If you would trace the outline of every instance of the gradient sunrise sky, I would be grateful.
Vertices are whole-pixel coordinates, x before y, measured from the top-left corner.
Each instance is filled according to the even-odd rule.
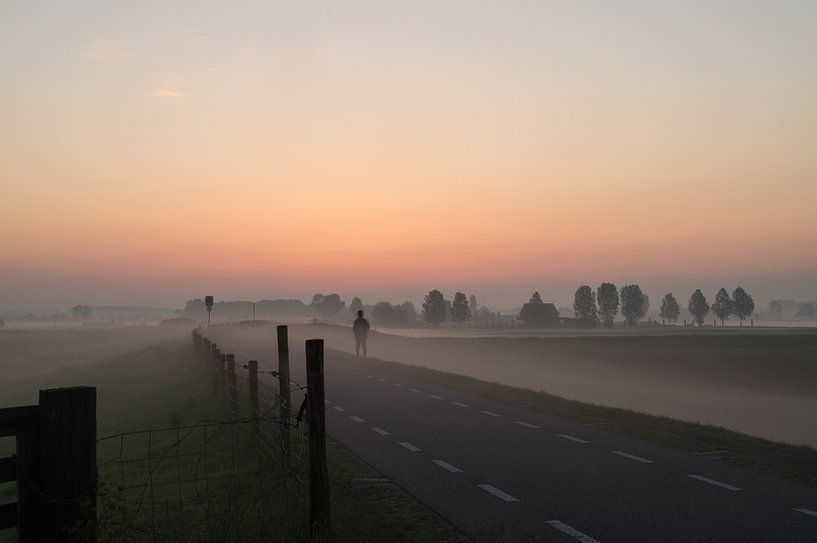
[[[418,299],[432,287],[476,293],[480,301],[506,309],[523,303],[535,288],[547,299],[566,304],[578,283],[639,282],[655,301],[670,289],[684,302],[698,285],[708,293],[742,284],[763,304],[770,297],[817,299],[817,3],[713,1],[311,2],[47,2],[10,0],[0,3],[0,309],[66,308],[76,303],[181,306],[186,299],[214,293],[219,299],[307,298],[317,291],[363,296],[364,301]]]

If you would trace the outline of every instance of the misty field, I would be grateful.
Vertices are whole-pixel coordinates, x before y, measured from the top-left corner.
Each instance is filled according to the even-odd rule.
[[[690,328],[662,329],[627,330],[624,334],[551,331],[549,337],[410,337],[384,332],[370,334],[369,354],[380,359],[427,367],[511,386],[546,392],[565,398],[720,426],[749,434],[796,444],[817,445],[817,331],[806,329],[753,329],[696,332]],[[349,329],[322,325],[291,327],[294,336],[327,337],[327,347],[353,353],[354,341]]]

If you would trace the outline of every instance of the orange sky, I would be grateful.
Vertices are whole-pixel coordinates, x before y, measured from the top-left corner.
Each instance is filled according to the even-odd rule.
[[[217,286],[221,297],[307,296],[318,290],[375,298],[419,297],[431,287],[460,285],[505,308],[536,287],[566,301],[577,283],[608,279],[676,289],[743,282],[765,295],[817,297],[817,79],[813,68],[815,8],[792,6],[774,11],[757,3],[736,17],[727,1],[701,12],[692,7],[611,11],[602,6],[524,5],[511,12],[498,4],[443,3],[415,8],[353,2],[343,8],[274,7],[250,2],[238,9],[187,10],[150,2],[140,9],[89,3],[82,18],[57,10],[45,14],[30,3],[12,2],[0,8],[0,58],[7,67],[0,106],[0,280],[0,307],[49,307],[82,302],[176,304]]]

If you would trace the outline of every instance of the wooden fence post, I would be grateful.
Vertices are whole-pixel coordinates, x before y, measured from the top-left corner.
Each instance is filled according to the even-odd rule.
[[[222,397],[226,396],[227,388],[227,377],[226,354],[220,354],[218,358],[219,381],[220,385],[220,392]]]
[[[260,422],[259,423],[260,413],[258,390],[258,361],[254,360],[249,360],[248,363],[250,416],[253,421],[252,428],[253,439],[257,444],[260,432],[259,428]]]
[[[277,328],[278,352],[278,382],[280,405],[279,409],[281,452],[281,462],[283,470],[287,470],[290,464],[291,438],[290,434],[291,406],[290,379],[288,338],[288,327],[280,324]]]
[[[237,380],[235,364],[235,354],[226,354],[227,368],[227,372],[228,380],[227,384],[228,388],[228,396],[230,404],[230,409],[234,418],[241,418],[238,412],[238,395]]]
[[[307,407],[309,463],[310,526],[313,533],[325,536],[328,532],[330,512],[329,480],[326,459],[324,370],[324,339],[312,339],[306,341],[307,387]]]
[[[96,449],[96,387],[73,387],[40,391],[39,400],[40,454],[40,490],[43,496],[42,505],[41,540],[51,542],[96,541],[96,496],[97,474]]]

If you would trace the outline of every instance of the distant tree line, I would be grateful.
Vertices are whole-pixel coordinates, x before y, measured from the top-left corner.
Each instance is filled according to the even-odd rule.
[[[410,326],[422,321],[434,327],[449,322],[462,326],[465,322],[475,322],[486,325],[496,325],[508,318],[485,307],[477,307],[476,296],[457,291],[449,301],[439,289],[432,289],[425,296],[419,313],[412,302],[407,301],[397,304],[382,300],[368,307],[359,297],[354,297],[348,306],[337,293],[325,294],[316,292],[308,305],[297,299],[262,300],[254,303],[257,318],[284,316],[316,316],[329,319],[341,317],[345,319],[354,318],[357,312],[364,309],[375,323],[384,326]],[[602,326],[612,328],[619,314],[627,327],[636,326],[650,311],[650,299],[638,284],[627,284],[619,288],[612,282],[603,282],[594,289],[588,285],[580,285],[574,293],[573,318],[561,318],[554,304],[544,302],[539,292],[535,292],[519,311],[518,319],[547,326],[570,325],[584,327]],[[710,312],[723,324],[733,315],[738,318],[742,327],[744,320],[753,314],[756,306],[751,296],[743,287],[736,287],[730,295],[723,287],[717,292],[711,305],[701,290],[697,288],[690,297],[686,308],[695,324],[702,326]],[[252,315],[253,302],[235,301],[216,302],[213,310],[219,319],[242,320]],[[659,310],[660,320],[672,324],[680,319],[682,308],[674,294],[670,292],[663,296]],[[183,312],[185,317],[201,320],[207,318],[203,299],[188,300]],[[813,318],[816,312],[812,305],[805,303],[797,314],[803,318]],[[84,306],[75,306],[73,314],[78,317],[85,312]],[[777,309],[770,303],[770,311]]]

